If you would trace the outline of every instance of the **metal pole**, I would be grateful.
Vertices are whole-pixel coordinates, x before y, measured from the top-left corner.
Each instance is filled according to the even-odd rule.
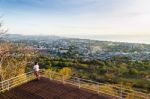
[[[97,92],[99,95],[99,84],[97,84]]]
[[[78,87],[80,88],[81,87],[80,82],[80,78],[78,78]]]
[[[52,80],[52,78],[53,72],[51,70],[49,74],[50,80]]]
[[[147,99],[149,99],[150,98],[150,94],[147,94]]]
[[[63,84],[65,84],[65,82],[64,75],[62,75]]]
[[[51,70],[49,74],[50,80],[52,80],[51,72]]]
[[[3,83],[5,82],[2,82],[2,93],[4,89],[4,84]]]
[[[26,77],[25,80],[25,82],[28,82],[28,74],[24,77]]]
[[[120,89],[120,99],[123,99],[122,94],[123,94],[122,91],[122,84],[121,82]]]
[[[9,88],[10,84],[8,79],[7,84],[7,90],[11,89]]]

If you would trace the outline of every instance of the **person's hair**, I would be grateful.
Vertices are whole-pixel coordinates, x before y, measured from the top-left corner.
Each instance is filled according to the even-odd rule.
[[[35,62],[35,65],[39,64],[37,63],[39,62]]]

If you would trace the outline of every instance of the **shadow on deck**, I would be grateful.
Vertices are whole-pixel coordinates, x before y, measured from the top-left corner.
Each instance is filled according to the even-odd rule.
[[[80,90],[78,87],[72,85],[66,84],[62,84],[61,82],[50,80],[47,78],[42,78],[38,81],[34,80],[17,87],[5,92],[0,94],[0,99],[114,99],[116,98],[103,94],[98,94],[95,92],[85,89],[81,88]]]

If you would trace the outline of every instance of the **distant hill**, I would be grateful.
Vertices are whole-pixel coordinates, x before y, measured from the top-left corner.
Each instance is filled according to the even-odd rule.
[[[37,40],[35,41],[44,40],[57,40],[62,38],[63,37],[55,36],[48,36],[34,35],[28,35],[14,34],[7,34],[7,39],[13,41],[26,40]]]

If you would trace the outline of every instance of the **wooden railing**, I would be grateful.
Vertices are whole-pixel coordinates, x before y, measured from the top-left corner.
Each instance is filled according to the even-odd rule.
[[[80,78],[71,76],[67,76],[59,73],[53,72],[52,71],[47,73],[43,72],[41,76],[48,78],[51,80],[54,80],[62,82],[64,84],[71,84],[77,86],[79,88],[83,88],[91,90],[97,92],[98,94],[103,93],[107,95],[108,95],[120,98],[121,99],[150,99],[150,98],[149,94],[144,93],[136,91],[135,91],[131,89],[124,88],[122,84],[119,86],[111,84],[101,83],[90,80]],[[12,78],[7,80],[5,80],[1,82],[0,83],[0,92],[5,92],[5,91],[20,85],[24,83],[28,82],[34,79],[35,79],[35,77],[32,71],[27,73],[26,73]]]

